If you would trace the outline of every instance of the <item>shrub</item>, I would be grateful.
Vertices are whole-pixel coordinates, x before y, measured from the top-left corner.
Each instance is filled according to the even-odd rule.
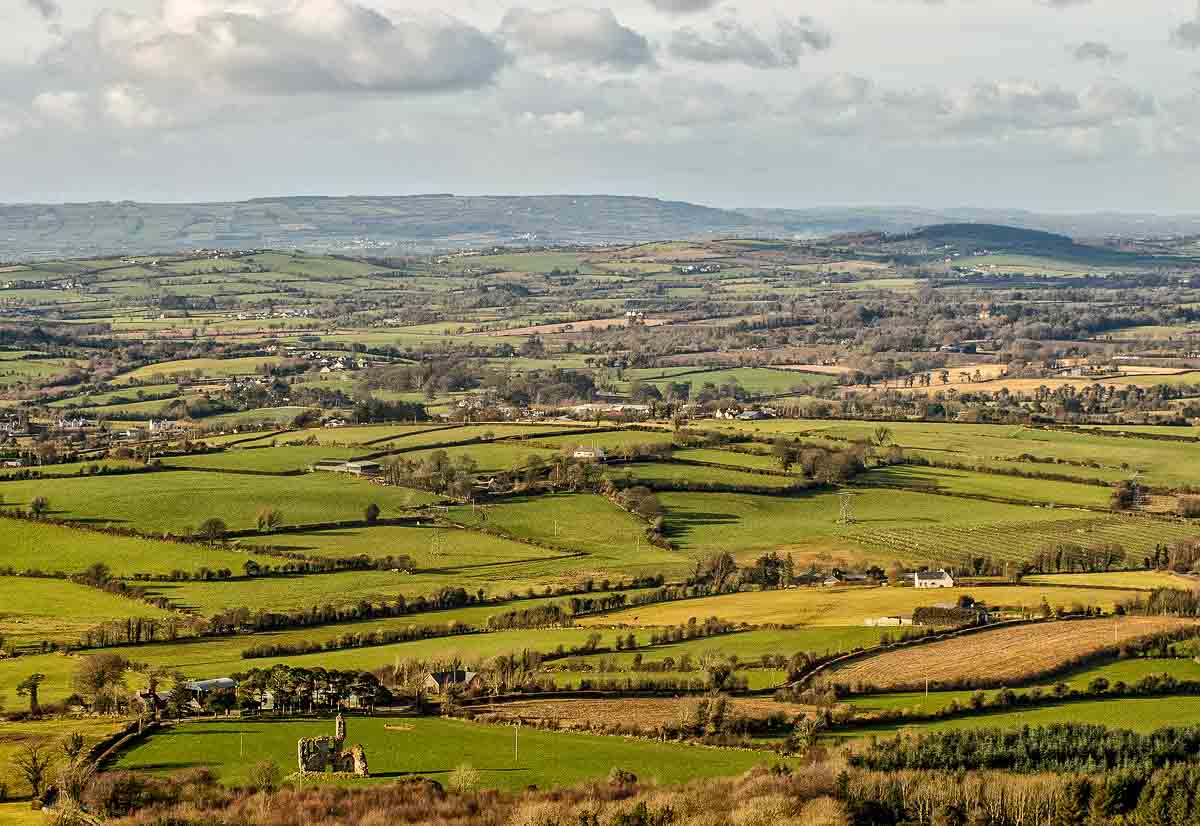
[[[1196,518],[1200,517],[1200,496],[1194,495],[1185,495],[1178,498],[1176,509],[1178,515],[1187,518]]]
[[[451,772],[447,779],[448,784],[450,789],[462,793],[473,791],[478,784],[480,779],[480,772],[467,763],[462,763],[455,770]]]
[[[265,760],[257,763],[249,770],[250,785],[257,790],[264,792],[273,792],[279,787],[281,780],[281,769],[273,760]]]
[[[638,778],[634,773],[619,767],[613,767],[610,771],[608,777],[608,784],[615,786],[636,785]]]

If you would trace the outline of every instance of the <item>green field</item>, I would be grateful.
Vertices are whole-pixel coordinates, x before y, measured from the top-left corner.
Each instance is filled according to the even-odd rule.
[[[574,436],[566,435],[559,437],[538,438],[535,443],[557,449],[573,450],[578,447],[597,447],[606,451],[619,454],[625,446],[670,444],[673,440],[673,435],[665,431],[615,431],[611,432],[591,433]]]
[[[191,545],[101,534],[50,524],[11,519],[0,519],[0,545],[3,549],[0,565],[11,566],[17,573],[29,570],[48,572],[79,573],[98,561],[107,564],[114,575],[129,577],[139,573],[168,574],[177,570],[192,574],[204,566],[213,570],[227,569],[240,572],[245,562],[252,558],[264,563],[270,560],[233,551],[218,549],[203,545]]]
[[[857,478],[855,484],[895,486],[921,491],[972,496],[983,496],[1036,503],[1097,508],[1108,508],[1112,491],[1106,487],[1047,480],[1033,480],[1004,475],[914,466],[897,466],[875,470]]]
[[[759,470],[782,471],[779,462],[770,455],[735,452],[730,450],[712,449],[684,449],[673,451],[673,457],[682,460],[740,467]]]
[[[1170,543],[1194,537],[1197,529],[1191,524],[1042,506],[986,501],[907,490],[864,487],[854,489],[852,525],[838,524],[841,502],[837,492],[817,492],[784,498],[749,494],[694,492],[669,492],[658,495],[666,513],[666,536],[693,557],[726,550],[743,557],[769,550],[793,551],[798,562],[839,558],[851,561],[873,560],[885,564],[898,560],[914,564],[943,565],[963,564],[981,555],[999,562],[1026,562],[1036,553],[1063,541],[1091,545],[1115,541],[1126,549],[1130,565],[1138,565],[1157,543]],[[1088,488],[1067,483],[1070,488]]]
[[[762,624],[772,623],[829,626],[862,625],[865,620],[901,615],[910,616],[914,608],[954,602],[964,593],[994,608],[1034,612],[1045,598],[1052,605],[1079,603],[1085,605],[1096,605],[1109,609],[1118,601],[1132,598],[1137,592],[1109,589],[1065,588],[1045,588],[1018,586],[980,586],[929,590],[889,587],[816,587],[756,592],[747,592],[633,608],[601,617],[582,619],[581,624],[624,624],[646,627],[684,623],[689,619],[716,616],[729,621]]]
[[[1198,580],[1169,572],[1149,571],[1121,571],[1117,572],[1082,574],[1039,574],[1026,577],[1023,581],[1028,584],[1053,584],[1084,587],[1111,587],[1150,590],[1157,588],[1177,588],[1189,589],[1197,587]]]
[[[1133,438],[1122,438],[1078,431],[1051,430],[1014,425],[980,425],[910,422],[891,422],[886,425],[895,443],[907,450],[927,451],[945,460],[956,462],[1015,460],[1027,455],[1052,461],[1023,464],[1028,471],[1098,476],[1098,470],[1121,471],[1119,478],[1129,478],[1135,469],[1142,471],[1147,484],[1174,486],[1194,484],[1197,478],[1191,469],[1200,459],[1200,443],[1175,442]],[[792,435],[809,438],[868,441],[880,424],[875,422],[816,420],[780,420],[760,422],[723,422],[718,429],[757,433],[765,436]],[[1057,460],[1097,465],[1096,469],[1066,464],[1054,464]]]
[[[167,457],[163,461],[164,466],[174,468],[256,471],[266,473],[282,473],[307,470],[313,464],[323,459],[348,460],[362,452],[347,448],[318,446],[289,446],[254,448],[232,448],[217,453]]]
[[[467,525],[483,525],[511,536],[570,551],[583,551],[589,556],[578,563],[580,571],[602,575],[680,573],[692,566],[689,559],[681,554],[649,545],[644,538],[646,524],[599,496],[588,494],[556,494],[533,497],[512,498],[488,507],[484,513],[477,513],[468,508],[451,509],[451,518]]]
[[[84,739],[86,749],[122,730],[128,721],[110,718],[97,719],[47,719],[4,723],[3,733],[0,737],[0,783],[7,786],[10,798],[21,798],[23,802],[0,805],[0,826],[9,826],[13,824],[44,824],[46,815],[41,812],[31,812],[28,801],[30,790],[25,779],[12,761],[22,744],[31,740],[45,741],[57,750],[56,746],[71,734],[79,733]],[[23,820],[18,817],[19,808],[26,815],[32,815],[32,820]],[[52,767],[50,776],[55,775]]]
[[[422,462],[436,452],[443,451],[451,461],[456,461],[462,457],[470,458],[477,463],[479,475],[492,475],[500,472],[517,470],[528,466],[530,458],[535,456],[545,461],[557,455],[555,451],[515,442],[506,441],[447,448],[433,448],[397,454],[396,458],[412,462]],[[451,430],[447,434],[459,432]]]
[[[684,656],[690,657],[694,668],[698,669],[701,658],[713,654],[736,658],[738,662],[757,667],[741,669],[738,674],[748,678],[751,690],[775,687],[786,681],[786,672],[759,666],[764,655],[790,656],[797,653],[825,656],[878,644],[884,629],[847,626],[791,629],[760,629],[645,648],[635,652],[621,652],[572,657],[554,662],[556,683],[561,686],[577,686],[583,678],[596,680],[634,678],[639,674],[633,670],[634,658],[639,655],[647,663],[660,662],[669,658],[678,664]],[[617,631],[604,634],[603,644],[611,647],[613,638],[627,632]],[[698,677],[699,671],[686,672],[669,671],[672,675]],[[645,643],[649,635],[640,635],[640,642]]]
[[[134,617],[166,618],[168,613],[141,602],[106,593],[89,587],[58,579],[37,579],[21,577],[0,577],[0,639],[15,644],[37,643],[42,641],[75,642],[80,639],[81,632],[103,622]]]
[[[147,666],[168,667],[196,680],[239,673],[255,667],[268,669],[279,662],[295,667],[353,670],[375,670],[405,659],[443,662],[455,656],[470,664],[501,654],[518,653],[524,650],[552,651],[560,645],[568,649],[586,643],[591,629],[535,630],[468,635],[370,647],[356,647],[310,654],[247,660],[240,657],[243,650],[259,643],[324,641],[347,634],[367,633],[414,625],[441,624],[473,614],[462,611],[445,611],[391,619],[248,636],[181,640],[177,642],[105,649]],[[31,673],[44,673],[47,677],[40,696],[44,702],[59,701],[72,693],[71,679],[80,662],[80,655],[47,654],[0,659],[0,692],[15,701],[15,686]],[[482,612],[473,619],[483,623],[490,614],[537,604],[533,602],[521,602],[511,606],[463,609],[470,612]],[[143,686],[146,679],[138,673],[127,674],[129,687]]]
[[[276,436],[265,436],[259,440],[245,442],[246,447],[260,447],[272,445],[301,444],[313,438],[321,445],[335,447],[363,447],[366,443],[383,442],[394,437],[398,446],[405,445],[419,434],[434,430],[442,430],[444,441],[453,441],[456,429],[445,429],[442,425],[424,424],[411,425],[403,424],[388,424],[338,427],[314,428],[292,431]],[[432,438],[436,433],[429,433],[427,437]]]
[[[431,569],[443,573],[457,572],[467,574],[473,569],[501,568],[510,563],[532,561],[562,556],[560,552],[483,533],[451,528],[441,528],[431,524],[423,527],[395,526],[378,526],[366,528],[348,528],[306,533],[293,533],[243,540],[240,544],[245,547],[259,545],[320,557],[353,557],[363,555],[374,558],[407,554],[415,559],[422,570]]]
[[[210,376],[234,376],[256,374],[263,366],[279,364],[279,358],[271,356],[225,359],[201,358],[170,361],[146,366],[117,377],[114,381],[127,384],[150,381],[180,374]]]
[[[147,396],[165,396],[177,394],[180,390],[180,385],[173,384],[143,385],[134,390],[127,389],[107,392],[93,393],[87,393],[50,403],[49,407],[86,407],[130,403],[140,401],[139,394]]]
[[[699,393],[704,385],[710,383],[718,386],[735,381],[753,395],[781,395],[818,386],[828,386],[835,383],[832,377],[817,374],[766,368],[729,368],[679,375],[673,378],[648,381],[664,392],[671,383],[686,383],[691,385],[693,396]]]
[[[1098,725],[1144,733],[1148,733],[1164,727],[1194,725],[1200,710],[1200,697],[1182,696],[1153,698],[1124,698],[1080,701],[1009,711],[999,711],[957,719],[905,724],[883,724],[876,726],[832,731],[831,736],[837,739],[852,740],[870,736],[884,736],[905,732],[921,732],[983,728],[997,728],[1012,729],[1027,726],[1043,726],[1066,722]]]
[[[347,743],[361,743],[367,751],[373,783],[414,775],[426,776],[444,783],[455,768],[465,763],[480,771],[480,787],[514,790],[533,784],[541,787],[572,785],[606,776],[614,766],[634,772],[644,782],[674,783],[699,778],[743,773],[754,766],[779,762],[763,752],[708,748],[569,733],[539,731],[431,718],[351,718],[347,722]],[[246,783],[250,767],[261,760],[273,760],[287,771],[294,770],[297,739],[332,733],[333,720],[297,722],[224,721],[211,723],[188,723],[154,736],[119,759],[116,768],[164,773],[183,768],[205,766],[217,769],[224,783]]]
[[[735,486],[765,488],[803,487],[807,484],[801,477],[757,474],[730,469],[690,465],[681,463],[647,462],[614,467],[610,472],[613,476],[622,477],[627,475],[637,481],[662,484]]]
[[[365,507],[376,502],[386,516],[394,516],[407,507],[436,501],[432,495],[409,489],[380,486],[341,474],[309,474],[293,477],[277,477],[185,471],[172,471],[137,475],[10,482],[5,484],[5,503],[7,507],[24,506],[34,497],[43,496],[49,499],[51,517],[97,524],[132,527],[148,533],[182,533],[213,517],[222,519],[232,531],[255,528],[257,514],[265,507],[281,510],[285,524],[312,524],[333,521],[362,520]]]

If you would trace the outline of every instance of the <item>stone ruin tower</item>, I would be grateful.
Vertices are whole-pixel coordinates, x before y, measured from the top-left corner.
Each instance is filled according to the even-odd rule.
[[[339,712],[335,720],[335,734],[331,737],[302,738],[297,742],[298,760],[300,774],[333,772],[351,774],[361,777],[369,777],[369,769],[365,752],[361,744],[356,744],[348,751],[343,750],[347,732],[345,717]]]

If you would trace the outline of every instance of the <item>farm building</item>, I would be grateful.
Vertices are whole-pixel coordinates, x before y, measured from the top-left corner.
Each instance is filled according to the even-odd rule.
[[[953,588],[955,585],[955,581],[948,573],[943,570],[933,572],[919,572],[915,574],[913,579],[914,587],[920,589],[947,588]]]
[[[606,461],[606,453],[602,448],[596,447],[587,448],[583,447],[576,449],[573,453],[573,458],[579,461],[602,462]]]
[[[841,585],[864,585],[869,584],[871,580],[867,575],[861,574],[854,574],[834,573],[823,580],[823,585],[827,587],[835,587]]]
[[[372,477],[378,475],[382,472],[382,464],[372,461],[352,461],[345,464],[345,472],[352,475]]]
[[[450,671],[431,672],[426,674],[422,682],[423,688],[435,694],[441,694],[450,689],[465,691],[482,686],[482,676],[476,672],[458,669]]]
[[[382,473],[382,466],[379,462],[367,461],[348,461],[325,459],[316,462],[309,467],[312,472],[334,472],[366,477],[373,477]]]
[[[886,616],[888,617],[868,618],[864,620],[864,626],[871,627],[899,627],[914,624],[911,618],[899,616]]]

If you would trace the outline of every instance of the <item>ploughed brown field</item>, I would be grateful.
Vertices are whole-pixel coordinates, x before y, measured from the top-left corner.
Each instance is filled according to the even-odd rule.
[[[646,728],[679,721],[694,708],[700,697],[681,698],[652,698],[535,700],[475,706],[474,710],[480,715],[496,715],[497,719],[528,722],[543,720],[559,721],[562,728],[586,729],[594,725],[605,727],[620,724],[634,724]],[[728,713],[761,719],[773,713],[783,713],[793,717],[801,716],[809,707],[779,702],[767,697],[759,698],[728,698]]]
[[[890,689],[921,689],[927,679],[932,683],[944,684],[974,679],[984,682],[1004,682],[1014,685],[1067,665],[1076,659],[1113,646],[1120,641],[1139,638],[1191,624],[1196,621],[1161,617],[1125,617],[1045,623],[988,631],[949,640],[895,650],[852,662],[827,673],[830,681],[845,684],[863,683]]]

